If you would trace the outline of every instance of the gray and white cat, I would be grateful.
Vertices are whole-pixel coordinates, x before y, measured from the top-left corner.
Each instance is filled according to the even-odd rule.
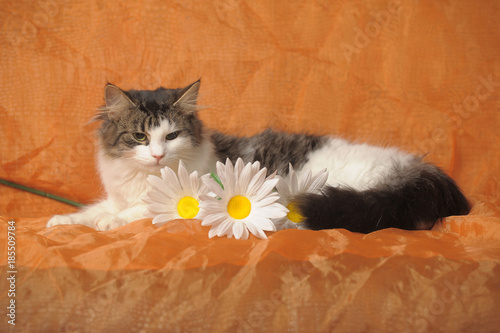
[[[470,205],[453,180],[436,167],[422,162],[420,158],[393,148],[381,147],[349,142],[337,137],[281,133],[269,129],[252,137],[229,136],[204,127],[197,113],[197,98],[200,81],[181,89],[134,90],[124,91],[109,83],[105,89],[105,104],[95,118],[102,123],[98,131],[99,145],[97,158],[99,172],[107,194],[107,198],[74,214],[53,216],[48,222],[47,227],[62,224],[82,224],[101,230],[112,229],[144,217],[147,205],[140,199],[149,189],[146,179],[150,175],[160,175],[160,169],[167,166],[176,171],[181,158],[190,172],[197,170],[200,175],[215,170],[215,163],[230,158],[234,163],[239,156],[246,162],[258,161],[271,172],[275,170],[282,176],[287,175],[289,162],[293,165],[297,173],[310,169],[315,173],[325,168],[329,171],[328,185],[321,194],[305,194],[295,199],[296,206],[305,219],[304,224],[309,229],[345,228],[352,231],[366,233],[380,229],[392,227],[407,229],[428,229],[445,216],[469,214]]]

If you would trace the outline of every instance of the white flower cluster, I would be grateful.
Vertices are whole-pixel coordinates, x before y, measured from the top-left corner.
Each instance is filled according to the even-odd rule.
[[[289,168],[289,173],[285,179],[273,173],[267,177],[267,168],[260,168],[259,162],[245,164],[240,157],[234,165],[228,158],[225,164],[216,162],[217,174],[209,174],[199,177],[196,171],[189,174],[183,162],[180,161],[177,174],[171,169],[166,167],[161,170],[161,178],[153,175],[148,177],[148,181],[152,189],[142,198],[148,205],[148,217],[152,217],[154,225],[161,225],[176,219],[201,219],[204,226],[211,226],[208,237],[220,236],[234,237],[238,239],[248,239],[250,233],[262,239],[267,238],[265,231],[274,231],[287,228],[301,228],[303,219],[293,200],[297,195],[307,193],[319,193],[325,184],[329,174],[324,170],[313,176],[310,169],[298,177],[290,163]]]

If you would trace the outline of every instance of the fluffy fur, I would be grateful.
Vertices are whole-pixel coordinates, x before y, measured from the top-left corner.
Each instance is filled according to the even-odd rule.
[[[234,162],[239,156],[246,162],[259,161],[271,172],[277,170],[279,175],[285,176],[288,171],[288,164],[292,163],[297,173],[310,168],[314,172],[326,168],[329,172],[328,185],[322,194],[311,194],[299,196],[296,200],[298,208],[305,218],[304,223],[308,229],[343,228],[353,231],[366,233],[383,228],[394,227],[408,229],[429,229],[440,219],[447,216],[467,214],[470,209],[469,204],[453,180],[435,166],[424,163],[417,157],[394,148],[385,148],[362,144],[357,144],[335,137],[280,133],[270,129],[251,137],[240,137],[230,136],[205,128],[198,117],[196,103],[199,86],[199,80],[183,89],[170,89],[160,88],[154,91],[123,91],[112,84],[105,87],[105,104],[95,118],[101,125],[99,135],[98,167],[107,195],[106,199],[75,214],[54,216],[48,223],[48,227],[58,224],[84,224],[100,230],[108,230],[144,217],[146,208],[139,198],[149,190],[146,179],[149,174],[159,175],[161,167],[168,166],[175,170],[181,158],[189,171],[197,170],[201,174],[214,170],[216,161],[223,161],[228,157]]]

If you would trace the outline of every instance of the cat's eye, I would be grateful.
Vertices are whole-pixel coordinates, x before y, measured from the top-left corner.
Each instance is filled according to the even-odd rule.
[[[167,135],[166,138],[168,140],[172,140],[176,139],[179,136],[180,132],[181,131],[177,131],[173,132]]]
[[[133,135],[134,139],[140,142],[142,142],[146,141],[147,137],[146,134],[140,132],[137,132],[133,133]]]

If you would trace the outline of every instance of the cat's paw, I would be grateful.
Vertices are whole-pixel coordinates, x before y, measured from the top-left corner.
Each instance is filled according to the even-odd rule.
[[[49,228],[56,225],[65,225],[74,224],[74,222],[72,218],[70,216],[66,215],[54,215],[47,223],[46,227]]]
[[[94,223],[95,221],[95,229],[101,231],[107,231],[124,225],[128,222],[113,214],[105,213],[104,213],[105,214],[101,214],[95,218]]]

